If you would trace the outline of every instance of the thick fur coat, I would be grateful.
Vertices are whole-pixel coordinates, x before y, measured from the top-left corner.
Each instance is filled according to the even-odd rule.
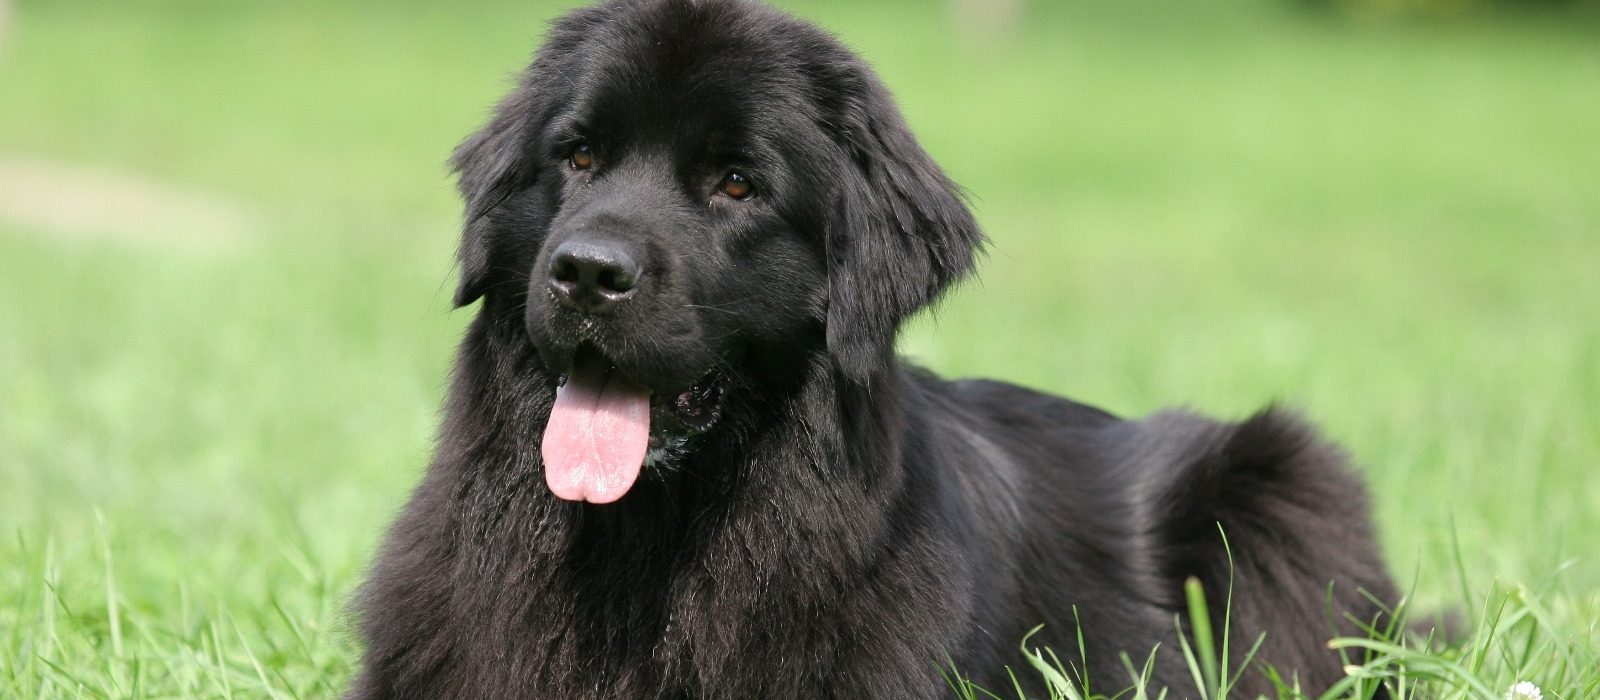
[[[1325,642],[1380,617],[1397,596],[1375,546],[1365,493],[1340,454],[1292,416],[1270,410],[1235,424],[1169,411],[1137,421],[1002,382],[946,381],[901,363],[893,352],[898,326],[971,271],[984,238],[956,188],[916,142],[884,87],[865,64],[822,30],[744,0],[614,0],[560,18],[516,87],[453,157],[466,207],[458,306],[481,304],[459,352],[436,458],[384,543],[357,602],[366,654],[350,700],[949,698],[938,669],[948,663],[999,692],[1030,628],[1106,693],[1130,684],[1118,654],[1142,661],[1156,648],[1153,683],[1176,698],[1196,695],[1178,643],[1185,579],[1199,579],[1219,620],[1230,587],[1235,648],[1267,636],[1257,659],[1315,691],[1341,678],[1341,661]],[[599,375],[594,391],[650,397],[649,456],[632,472],[560,468],[615,502],[556,497],[549,436],[572,382]],[[1240,695],[1270,691],[1258,667],[1242,673]]]

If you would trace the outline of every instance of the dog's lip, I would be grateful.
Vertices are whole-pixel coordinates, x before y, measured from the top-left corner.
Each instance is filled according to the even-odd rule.
[[[721,417],[724,382],[722,376],[712,371],[686,390],[670,394],[657,394],[652,397],[652,424],[661,434],[671,433],[687,436],[702,433],[711,428]]]
[[[565,354],[560,362],[549,368],[557,374],[556,386],[562,386],[567,381],[573,368],[583,361],[598,361],[603,363],[608,373],[615,374],[650,391],[653,396],[674,395],[687,391],[693,387],[667,386],[658,386],[641,380],[611,356],[593,344],[585,342],[575,346],[571,352]]]
[[[568,380],[574,368],[592,356],[604,364],[607,374],[620,372],[617,364],[608,356],[591,345],[583,344],[574,348],[572,352],[565,356],[559,368],[551,368],[557,371],[556,387],[564,386]],[[621,373],[623,377],[631,379],[626,373]]]
[[[721,374],[715,370],[708,371],[687,387],[664,387],[660,389],[637,381],[608,355],[592,344],[582,342],[565,359],[563,369],[558,371],[555,386],[559,387],[565,384],[573,367],[583,360],[597,358],[605,363],[608,373],[615,373],[628,380],[635,382],[650,392],[652,442],[656,442],[659,437],[671,434],[682,436],[698,434],[710,429],[720,418],[725,381]]]

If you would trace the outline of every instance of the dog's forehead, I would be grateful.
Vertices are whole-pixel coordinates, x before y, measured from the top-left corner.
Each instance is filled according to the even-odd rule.
[[[586,51],[588,67],[579,90],[579,100],[596,118],[629,122],[623,126],[631,133],[660,130],[677,134],[736,131],[758,122],[770,124],[806,117],[807,106],[794,98],[803,91],[789,89],[804,82],[803,67],[797,59],[789,35],[800,23],[772,10],[749,3],[720,0],[667,0],[622,6],[610,21],[595,28]]]

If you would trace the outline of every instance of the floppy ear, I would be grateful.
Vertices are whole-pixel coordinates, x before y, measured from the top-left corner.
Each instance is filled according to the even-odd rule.
[[[519,188],[531,184],[531,173],[527,172],[525,123],[529,120],[527,92],[529,86],[525,83],[501,101],[489,123],[470,136],[456,148],[450,160],[451,167],[458,177],[458,188],[465,202],[463,233],[457,255],[460,265],[460,278],[453,302],[457,308],[471,304],[484,294],[489,275],[492,244],[489,213]]]
[[[842,139],[853,164],[840,180],[840,204],[827,237],[829,303],[826,324],[827,347],[837,366],[851,381],[862,382],[891,365],[898,328],[906,318],[937,299],[943,291],[970,271],[986,240],[957,188],[916,141],[885,87],[863,67],[858,74],[854,99],[846,101]]]
[[[465,202],[465,218],[458,256],[461,267],[460,281],[453,300],[457,309],[482,298],[488,287],[495,243],[488,215],[511,195],[534,184],[537,170],[532,151],[545,124],[550,120],[560,95],[572,89],[573,63],[580,54],[579,47],[597,26],[603,25],[612,9],[602,4],[574,11],[553,25],[529,66],[520,75],[517,86],[498,103],[489,122],[457,147],[449,162],[458,179],[458,188]]]

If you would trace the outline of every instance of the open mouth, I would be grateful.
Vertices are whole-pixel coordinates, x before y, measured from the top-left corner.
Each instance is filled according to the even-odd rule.
[[[721,383],[711,374],[685,391],[661,396],[627,378],[602,354],[586,347],[576,352],[570,371],[559,384],[541,447],[547,484],[557,498],[599,504],[612,503],[623,497],[636,483],[648,453],[681,444],[688,437],[711,428],[720,416]]]

